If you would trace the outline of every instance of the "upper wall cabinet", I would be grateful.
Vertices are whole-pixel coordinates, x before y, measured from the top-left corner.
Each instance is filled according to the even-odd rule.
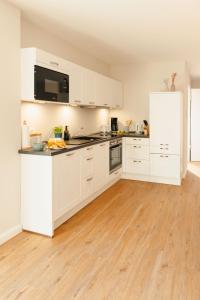
[[[122,86],[121,82],[115,80],[78,65],[36,48],[22,48],[21,65],[21,100],[28,101],[35,101],[34,90],[34,66],[37,65],[69,75],[69,104],[74,105],[103,107],[114,108],[121,108],[123,104],[123,99]]]

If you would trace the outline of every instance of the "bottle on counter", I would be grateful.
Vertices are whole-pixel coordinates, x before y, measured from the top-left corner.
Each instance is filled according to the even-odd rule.
[[[64,135],[64,141],[68,141],[70,138],[70,134],[68,128],[68,126],[65,126]]]
[[[22,127],[21,142],[21,148],[24,149],[29,148],[30,146],[30,137],[29,126],[28,126],[26,121],[24,121]]]

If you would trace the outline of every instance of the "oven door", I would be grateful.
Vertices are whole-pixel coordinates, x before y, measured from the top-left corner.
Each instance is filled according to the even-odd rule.
[[[116,170],[120,168],[122,165],[122,144],[120,144],[116,145],[110,146],[110,173],[111,173]]]
[[[56,102],[61,102],[68,103],[69,101],[69,76],[65,74],[55,71],[39,66],[35,65],[34,72],[34,91],[35,99],[38,100],[42,100]]]

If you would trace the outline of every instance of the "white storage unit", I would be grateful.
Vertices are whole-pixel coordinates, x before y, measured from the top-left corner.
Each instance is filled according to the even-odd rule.
[[[22,228],[26,230],[50,236],[54,236],[54,230],[78,211],[94,199],[115,182],[121,178],[121,170],[116,171],[111,175],[109,175],[109,142],[103,142],[93,146],[85,147],[81,149],[68,152],[53,156],[24,154],[21,155],[21,192],[22,214]]]
[[[149,138],[138,138],[126,137],[125,139],[124,137],[123,148],[123,178],[132,179],[142,180],[146,180],[148,175],[149,175]]]
[[[21,100],[26,101],[36,101],[34,95],[34,65],[38,65],[53,70],[69,75],[69,104],[74,105],[89,106],[121,108],[123,104],[123,99],[122,84],[118,81],[73,63],[36,48],[25,48],[21,50]]]
[[[159,182],[175,184],[179,185],[181,183],[182,171],[181,161],[182,157],[182,94],[179,92],[172,92],[164,93],[161,92],[157,93],[151,93],[150,96],[150,170],[151,180]]]

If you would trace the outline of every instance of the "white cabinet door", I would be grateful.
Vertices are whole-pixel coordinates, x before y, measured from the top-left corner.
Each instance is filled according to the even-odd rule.
[[[180,178],[180,156],[176,155],[172,155],[154,154],[150,154],[150,175],[153,176],[169,178]]]
[[[112,98],[112,91],[111,80],[107,77],[103,75],[99,74],[96,74],[96,105],[99,106],[109,107],[111,106]]]
[[[200,124],[200,89],[195,89],[197,90],[192,90],[191,94],[192,98],[191,103],[191,160],[194,161],[200,161],[200,136],[199,132]]]
[[[85,77],[85,71],[83,67],[70,63],[69,77],[69,103],[71,104],[80,105],[84,105],[86,101],[86,96]]]
[[[97,191],[103,187],[109,180],[109,142],[105,142],[98,145],[96,145],[95,154],[95,162],[94,166],[95,172],[95,191]]]
[[[86,95],[85,102],[86,105],[96,105],[96,73],[92,71],[87,69],[85,72],[85,86],[86,90],[85,91]]]
[[[87,148],[82,150],[81,153],[81,196],[82,200],[84,200],[91,196],[94,192],[94,153],[93,151],[95,148],[95,146],[93,147],[88,147],[88,152],[84,152],[87,151]],[[91,150],[91,154],[90,152]]]
[[[125,152],[126,158],[132,158],[148,160],[149,158],[149,147],[144,145],[126,145],[126,150]]]
[[[112,79],[109,81],[111,81],[110,83],[112,87],[112,102],[111,107],[116,108],[116,109],[119,108],[123,107],[123,94],[122,83],[116,80]]]
[[[131,159],[126,159],[125,172],[128,173],[134,174],[149,175],[149,161],[147,160]]]
[[[54,219],[55,220],[64,214],[75,206],[80,202],[80,152],[78,151],[71,152],[55,156],[53,159],[53,190],[54,206],[55,210]]]
[[[63,59],[54,55],[39,49],[36,49],[36,59],[38,64],[46,66],[45,65],[49,68],[60,72],[64,72],[65,66],[66,61]]]
[[[181,92],[173,92],[169,93],[154,93],[150,94],[150,153],[159,153],[161,152],[159,148],[162,148],[163,145],[168,147],[165,148],[170,148],[170,154],[180,154],[181,132]]]

